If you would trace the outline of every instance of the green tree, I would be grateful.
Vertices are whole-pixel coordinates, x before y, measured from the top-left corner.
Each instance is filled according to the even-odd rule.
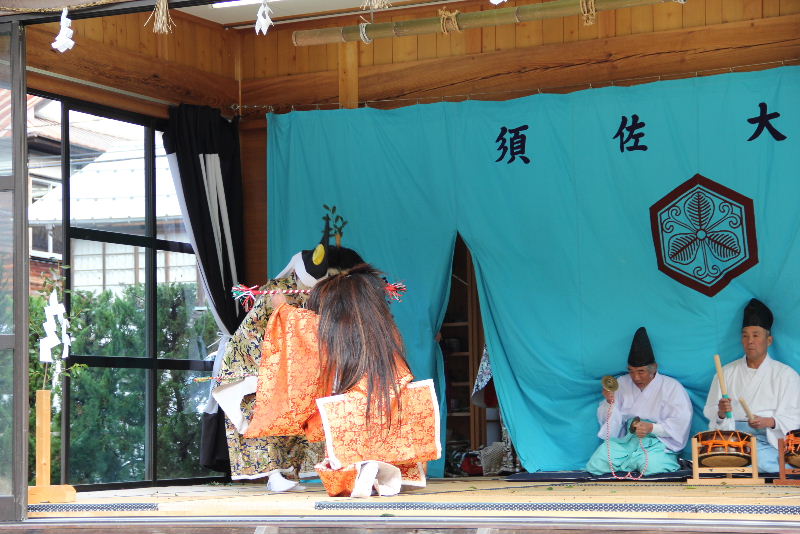
[[[141,480],[145,478],[145,438],[147,370],[134,368],[91,367],[83,370],[71,379],[70,462],[69,482],[74,483],[98,483]],[[79,291],[72,294],[71,332],[73,339],[71,353],[98,356],[146,357],[146,342],[144,285],[129,285],[118,294],[108,291],[93,293]],[[158,475],[161,479],[209,475],[199,464],[200,409],[209,388],[192,382],[200,373],[170,370],[157,370],[156,412]],[[168,283],[157,286],[156,346],[158,358],[196,359],[205,357],[205,347],[217,338],[217,327],[210,313],[197,305],[195,284]],[[40,328],[44,313],[35,316]]]
[[[185,478],[212,474],[199,464],[201,412],[209,393],[209,385],[195,383],[192,378],[201,374],[172,370],[161,370],[159,374],[157,416],[159,422],[157,438],[158,445],[157,474],[158,478]],[[161,284],[158,291],[157,348],[159,358],[190,359],[204,359],[206,355],[205,347],[216,338],[217,326],[210,313],[190,313],[195,307],[195,291],[187,291],[184,284]]]

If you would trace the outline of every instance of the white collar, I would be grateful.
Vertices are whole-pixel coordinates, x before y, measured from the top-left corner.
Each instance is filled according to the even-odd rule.
[[[291,272],[295,273],[300,281],[309,288],[313,288],[317,281],[317,279],[312,276],[306,271],[302,256],[302,252],[299,252],[294,255],[286,266],[276,277],[278,279],[287,277]]]

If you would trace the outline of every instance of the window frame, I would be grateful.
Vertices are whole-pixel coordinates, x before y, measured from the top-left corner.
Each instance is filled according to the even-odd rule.
[[[157,131],[164,132],[167,126],[166,120],[45,92],[28,89],[28,93],[61,102],[61,140],[62,220],[63,258],[71,263],[72,239],[140,247],[145,251],[144,271],[145,299],[145,357],[115,356],[96,356],[70,353],[64,365],[83,364],[93,368],[122,368],[147,370],[145,382],[145,474],[143,480],[86,484],[74,484],[78,488],[89,490],[116,488],[127,488],[177,484],[188,484],[228,480],[225,475],[174,479],[159,479],[157,475],[158,457],[158,400],[157,396],[159,371],[166,370],[212,372],[214,360],[158,358],[156,342],[157,316],[157,252],[177,252],[195,255],[191,243],[157,238],[155,148],[155,136]],[[70,110],[139,125],[144,128],[145,188],[145,235],[127,234],[72,226],[70,218]],[[63,379],[61,473],[62,483],[69,483],[70,455],[71,380],[66,375]],[[72,269],[64,269],[65,288],[72,289]],[[64,303],[69,314],[71,307],[70,292],[65,292]]]

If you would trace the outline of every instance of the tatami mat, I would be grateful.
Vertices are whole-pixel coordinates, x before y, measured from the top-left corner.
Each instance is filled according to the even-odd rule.
[[[75,503],[65,504],[49,503],[30,506],[29,518],[80,517],[155,517],[316,516],[332,515],[465,517],[470,516],[541,517],[545,516],[621,518],[718,519],[795,521],[800,515],[800,487],[764,485],[694,486],[684,483],[655,482],[520,483],[508,482],[499,478],[432,479],[427,487],[392,497],[374,497],[366,499],[330,498],[319,483],[306,484],[306,491],[278,494],[267,491],[264,484],[228,484],[79,492]]]

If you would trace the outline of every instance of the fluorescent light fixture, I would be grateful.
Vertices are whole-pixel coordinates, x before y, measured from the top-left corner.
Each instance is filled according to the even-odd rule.
[[[231,0],[233,1],[220,2],[212,4],[211,8],[223,8],[240,6],[260,4],[262,0]]]

